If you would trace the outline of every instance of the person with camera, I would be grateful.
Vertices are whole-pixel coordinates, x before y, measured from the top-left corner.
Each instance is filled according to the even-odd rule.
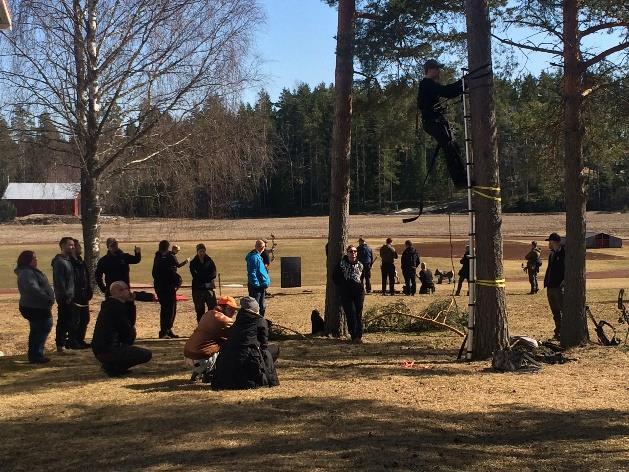
[[[96,322],[91,345],[93,353],[102,366],[105,373],[113,378],[124,374],[133,366],[149,362],[153,355],[150,350],[133,345],[136,338],[135,324],[136,320],[136,311],[135,300],[142,301],[152,301],[153,295],[141,292],[132,293],[127,283],[123,281],[115,281],[109,286],[110,296],[103,301]]]
[[[135,246],[133,255],[124,252],[119,248],[118,241],[112,237],[106,240],[107,253],[102,257],[98,261],[95,273],[96,281],[101,291],[107,296],[109,296],[109,288],[112,283],[116,281],[122,281],[130,286],[130,265],[140,263],[141,259],[141,247]]]

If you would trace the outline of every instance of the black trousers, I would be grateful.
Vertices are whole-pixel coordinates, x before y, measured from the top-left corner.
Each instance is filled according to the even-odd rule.
[[[341,303],[346,316],[346,320],[349,332],[352,339],[361,339],[363,334],[363,328],[362,315],[364,300],[364,293],[345,294],[341,295]]]
[[[176,314],[176,291],[174,287],[154,287],[160,304],[160,333],[167,333],[172,330]]]
[[[211,310],[216,307],[217,303],[216,296],[214,290],[206,289],[192,289],[192,296],[198,323],[205,312]]]
[[[415,295],[417,290],[416,277],[416,269],[414,268],[404,269],[403,273],[407,294],[411,295]]]
[[[382,263],[381,269],[382,279],[382,293],[386,294],[387,285],[387,281],[389,282],[389,286],[390,294],[393,295],[395,294],[394,284],[395,286],[395,267],[394,263]]]
[[[87,331],[88,326],[90,321],[90,314],[89,305],[84,307],[76,307],[78,315],[78,322],[77,339],[80,344],[85,343],[85,339]]]
[[[459,278],[456,293],[456,295],[459,295],[462,287],[463,283],[464,280],[468,280],[469,283],[469,275],[467,274],[459,274]]]
[[[528,275],[529,281],[531,288],[531,293],[537,293],[538,291],[538,282],[537,278],[538,272],[532,269],[528,269]]]
[[[55,342],[57,347],[66,347],[75,348],[79,346],[78,340],[79,314],[76,306],[72,303],[58,302],[58,316],[57,320]]]
[[[371,286],[371,266],[369,265],[364,264],[363,267],[363,271],[361,275],[361,280],[364,284],[365,289],[367,293],[370,293],[372,289]]]
[[[441,117],[434,120],[429,120],[423,121],[423,129],[436,140],[439,146],[443,151],[445,155],[447,167],[455,187],[460,188],[467,188],[467,177],[464,160],[460,149],[457,143],[453,138],[452,132],[449,123],[445,118]]]
[[[133,366],[149,362],[152,357],[151,351],[147,349],[134,346],[123,346],[105,353],[95,354],[96,358],[100,361],[107,374],[112,375],[122,374],[128,370]]]

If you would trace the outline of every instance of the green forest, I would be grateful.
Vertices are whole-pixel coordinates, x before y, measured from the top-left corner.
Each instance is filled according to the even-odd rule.
[[[178,120],[156,109],[158,129],[139,146],[130,150],[117,168],[105,179],[101,189],[105,213],[132,216],[224,217],[259,215],[326,214],[328,198],[330,147],[332,139],[334,86],[323,84],[312,88],[304,84],[292,90],[285,89],[275,104],[265,92],[260,93],[256,103],[235,106],[215,97],[186,119]],[[416,125],[417,77],[404,76],[381,83],[375,80],[355,81],[351,166],[351,212],[381,212],[416,206],[427,166],[437,144]],[[525,212],[563,211],[564,207],[560,75],[546,72],[537,77],[496,78],[498,136],[504,211]],[[586,127],[584,152],[588,175],[588,209],[619,212],[629,208],[629,120],[619,118],[629,116],[628,79],[596,78],[606,84],[587,98],[584,115]],[[14,109],[11,122],[0,120],[0,167],[2,187],[8,182],[79,181],[79,170],[72,166],[72,146],[63,139],[49,115],[31,116],[25,108]],[[427,203],[440,205],[463,200],[463,193],[453,194],[443,159],[439,156],[425,192]],[[452,99],[447,111],[461,145],[463,140],[461,101]],[[158,159],[142,160],[161,147],[160,142],[177,141],[183,140],[176,150],[161,151]],[[127,134],[135,133],[142,123],[129,123],[124,129]]]

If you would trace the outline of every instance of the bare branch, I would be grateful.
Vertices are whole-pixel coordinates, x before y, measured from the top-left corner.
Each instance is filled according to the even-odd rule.
[[[613,53],[619,52],[629,47],[629,41],[625,41],[625,42],[617,44],[617,45],[606,50],[585,61],[581,61],[581,66],[582,70],[585,70],[591,66],[601,61],[610,55],[615,54]]]
[[[532,51],[550,54],[556,56],[560,56],[564,53],[560,50],[552,49],[545,48],[531,44],[526,44],[512,41],[508,39],[500,37],[492,33],[492,37],[502,43],[515,47]]]

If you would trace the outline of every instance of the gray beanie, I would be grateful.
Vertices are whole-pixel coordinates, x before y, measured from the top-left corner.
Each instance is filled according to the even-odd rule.
[[[240,305],[242,310],[258,315],[259,315],[260,311],[260,308],[258,303],[254,298],[250,297],[243,297],[240,301]]]

